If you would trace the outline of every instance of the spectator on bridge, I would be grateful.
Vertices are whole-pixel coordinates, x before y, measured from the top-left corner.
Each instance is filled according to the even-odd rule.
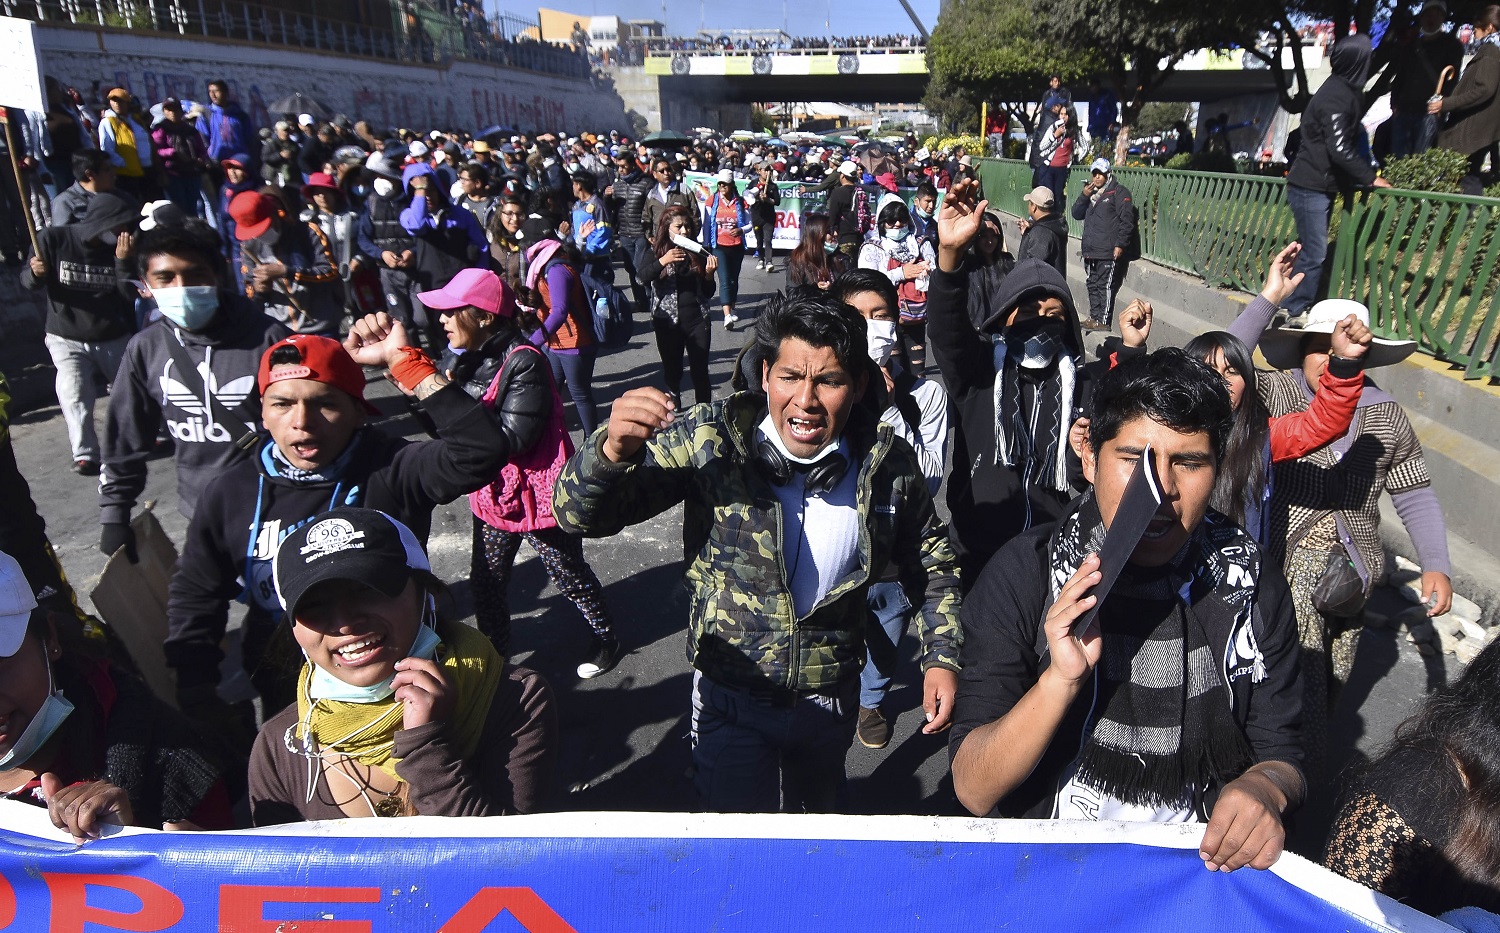
[[[1349,430],[1331,444],[1276,465],[1270,506],[1272,537],[1268,554],[1282,564],[1292,591],[1304,653],[1304,723],[1310,773],[1317,776],[1327,751],[1326,727],[1343,685],[1347,683],[1364,622],[1364,603],[1376,582],[1384,576],[1386,555],[1380,540],[1380,495],[1388,493],[1415,547],[1422,570],[1421,589],[1430,617],[1447,613],[1453,598],[1444,513],[1433,489],[1422,448],[1402,407],[1367,376]],[[1368,309],[1356,302],[1337,300],[1314,304],[1302,329],[1277,328],[1256,336],[1267,362],[1279,372],[1257,376],[1271,417],[1307,410],[1325,371],[1341,367],[1331,356],[1333,334],[1341,320],[1352,313],[1368,329]],[[1415,343],[1375,338],[1363,357],[1365,372],[1401,361],[1415,350]],[[1270,322],[1267,309],[1258,304],[1256,321],[1236,325],[1239,332],[1250,333]]]
[[[759,318],[744,370],[749,388],[712,405],[677,411],[662,390],[631,389],[612,406],[610,423],[569,459],[555,489],[554,510],[561,527],[593,537],[609,536],[683,502],[694,585],[689,652],[693,667],[693,781],[710,811],[841,810],[846,807],[844,761],[854,737],[868,589],[877,569],[890,565],[922,603],[920,630],[927,735],[947,728],[960,646],[956,566],[915,455],[878,423],[886,393],[867,351],[867,327],[856,311],[829,296],[808,292],[774,298]]]
[[[253,147],[255,128],[251,119],[239,105],[232,100],[228,83],[221,78],[208,83],[209,107],[199,118],[197,128],[207,142],[208,157],[215,163],[220,164],[238,154],[255,152]],[[246,169],[254,171],[255,165],[246,165]]]
[[[955,794],[973,815],[1169,823],[1206,822],[1198,853],[1209,871],[1271,868],[1284,849],[1284,819],[1306,796],[1299,726],[1301,675],[1294,613],[1280,575],[1263,565],[1253,537],[1209,506],[1232,417],[1229,396],[1219,375],[1177,348],[1124,361],[1104,376],[1096,388],[1082,470],[1093,485],[1054,524],[1035,528],[1008,543],[982,573],[964,604],[965,660],[950,751]],[[1096,543],[1117,516],[1127,485],[1146,450],[1164,494],[1161,508],[1106,595],[1091,595],[1101,576]],[[1099,614],[1079,633],[1073,627],[1097,608]]]
[[[153,193],[147,173],[153,167],[151,137],[131,113],[133,98],[124,88],[113,88],[107,95],[108,108],[101,116],[98,133],[100,149],[108,155],[117,172],[117,184],[138,201],[146,200]]]
[[[1137,212],[1130,190],[1117,180],[1107,159],[1099,158],[1091,164],[1091,180],[1083,189],[1072,210],[1073,218],[1084,222],[1081,251],[1084,263],[1090,314],[1082,327],[1090,331],[1111,330],[1115,300],[1131,261],[1140,258],[1140,247]]]
[[[702,242],[716,257],[719,288],[719,301],[723,308],[725,329],[730,331],[739,319],[735,313],[738,294],[740,273],[745,251],[745,233],[751,225],[750,215],[740,194],[732,171],[726,168],[717,172],[715,190],[704,206],[702,217]]]
[[[1494,145],[1500,140],[1500,5],[1491,4],[1482,9],[1475,19],[1474,27],[1478,48],[1450,96],[1429,103],[1428,112],[1434,114],[1449,113],[1449,123],[1438,135],[1436,145],[1469,156],[1469,172],[1460,183],[1464,194],[1481,195],[1485,189],[1481,171],[1486,156],[1495,153]],[[1492,158],[1491,171],[1498,169]]]
[[[1328,250],[1328,233],[1334,195],[1342,193],[1347,197],[1355,187],[1389,187],[1389,183],[1378,176],[1369,159],[1358,151],[1357,139],[1361,131],[1360,118],[1365,109],[1363,88],[1368,76],[1371,53],[1370,37],[1357,33],[1336,43],[1330,57],[1332,75],[1317,91],[1302,116],[1300,148],[1287,176],[1286,193],[1301,245],[1295,270],[1304,278],[1287,300],[1288,324],[1297,327],[1309,307],[1320,294]]]
[[[1381,78],[1369,93],[1369,99],[1376,99],[1388,88],[1391,96],[1391,158],[1398,158],[1422,153],[1432,146],[1433,140],[1428,128],[1428,100],[1432,95],[1446,96],[1452,92],[1464,57],[1464,47],[1444,26],[1448,13],[1444,0],[1428,0],[1422,7],[1414,27],[1403,30],[1388,30],[1386,39],[1375,49],[1372,70],[1386,69]],[[1452,73],[1439,84],[1444,68],[1452,68]]]
[[[132,237],[139,215],[134,207],[111,193],[95,194],[88,217],[79,223],[45,228],[37,233],[37,251],[30,254],[18,280],[23,288],[46,291],[47,305],[44,341],[55,368],[55,393],[67,428],[73,472],[92,477],[100,472],[101,453],[93,413],[97,384],[113,385],[135,325],[133,276],[130,264]]]
[[[166,830],[232,829],[231,800],[223,781],[224,770],[205,742],[175,711],[156,699],[143,682],[111,665],[64,646],[48,608],[39,607],[15,557],[0,552],[0,664],[4,668],[8,722],[25,726],[0,738],[0,790],[7,798],[46,807],[52,823],[78,841],[100,838],[107,824]]]
[[[251,817],[256,825],[377,816],[493,816],[534,811],[547,798],[557,747],[557,717],[551,688],[540,674],[508,665],[484,636],[473,628],[441,617],[436,606],[444,591],[415,535],[402,522],[371,508],[334,508],[288,534],[275,554],[275,581],[294,639],[306,658],[298,676],[295,703],[268,720],[257,737],[248,770]]]
[[[1056,207],[1053,190],[1045,186],[1038,186],[1022,197],[1027,206],[1028,217],[1018,222],[1021,238],[1017,253],[1017,261],[1028,259],[1037,259],[1049,265],[1062,275],[1066,276],[1068,237],[1066,221]]]
[[[72,174],[75,180],[71,186],[59,192],[52,202],[53,226],[62,226],[80,222],[86,217],[89,205],[98,193],[110,193],[134,208],[139,206],[131,197],[116,188],[117,174],[113,164],[107,155],[100,150],[91,148],[83,148],[76,151],[72,158]]]
[[[947,491],[954,541],[964,568],[965,585],[971,585],[990,557],[1006,542],[1026,528],[1059,518],[1074,493],[1067,439],[1077,409],[1086,404],[1096,377],[1114,359],[1140,354],[1149,334],[1150,314],[1121,327],[1123,338],[1104,359],[1085,365],[1078,317],[1065,276],[1039,259],[1021,259],[1005,277],[992,303],[995,315],[976,324],[971,320],[968,294],[976,279],[966,254],[981,225],[985,202],[975,203],[972,182],[951,188],[939,211],[938,267],[930,274],[928,332],[932,354],[959,415]]]
[[[654,247],[644,255],[641,270],[642,279],[652,290],[652,320],[657,346],[663,365],[666,390],[674,409],[681,409],[680,392],[683,354],[687,355],[696,404],[706,404],[712,401],[709,362],[711,331],[708,315],[718,257],[703,250],[684,247],[680,241],[693,242],[690,230],[692,210],[674,206],[664,211],[659,222]]]

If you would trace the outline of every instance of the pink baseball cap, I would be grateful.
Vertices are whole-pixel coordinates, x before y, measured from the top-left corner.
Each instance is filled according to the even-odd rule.
[[[511,288],[496,274],[486,269],[467,268],[462,270],[446,285],[440,289],[418,293],[417,297],[426,307],[436,310],[454,310],[471,306],[488,313],[504,317],[514,317],[516,313],[516,298]]]

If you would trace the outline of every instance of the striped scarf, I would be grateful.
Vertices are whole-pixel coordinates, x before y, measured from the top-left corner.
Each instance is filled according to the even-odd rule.
[[[1222,785],[1252,763],[1252,749],[1230,713],[1232,701],[1202,620],[1220,612],[1236,617],[1252,610],[1259,564],[1258,551],[1239,542],[1216,548],[1222,527],[1206,519],[1171,563],[1159,568],[1125,567],[1101,609],[1099,623],[1105,643],[1096,674],[1096,699],[1085,742],[1078,758],[1077,780],[1130,804],[1158,807],[1190,804],[1194,791]],[[1100,549],[1106,532],[1092,491],[1084,493],[1077,509],[1060,523],[1050,544],[1052,600],[1085,558]],[[1249,539],[1235,526],[1238,537]]]

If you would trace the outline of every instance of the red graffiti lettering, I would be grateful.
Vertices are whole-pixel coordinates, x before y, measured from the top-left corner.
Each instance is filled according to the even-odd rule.
[[[44,873],[42,877],[48,887],[52,905],[49,933],[83,933],[87,925],[92,924],[109,929],[134,933],[150,933],[167,929],[178,923],[184,915],[184,906],[181,900],[169,890],[143,878],[127,875]],[[140,908],[131,914],[88,906],[87,891],[90,886],[111,888],[134,895],[140,902]],[[13,892],[10,907],[14,910]]]
[[[312,887],[225,885],[220,887],[219,926],[220,933],[275,933],[288,928],[290,921],[267,920],[264,916],[264,905],[268,903],[329,903],[374,904],[380,901],[380,890],[374,887]],[[333,920],[299,919],[294,922],[299,933],[370,933],[373,924],[368,920]]]
[[[502,914],[508,912],[530,933],[576,933],[575,929],[561,917],[530,888],[520,887],[504,888],[488,887],[480,890],[446,923],[440,927],[438,933],[480,933]]]

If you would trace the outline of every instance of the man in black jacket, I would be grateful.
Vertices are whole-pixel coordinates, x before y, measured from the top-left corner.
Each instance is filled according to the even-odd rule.
[[[1389,187],[1389,183],[1378,177],[1369,159],[1360,153],[1361,117],[1365,110],[1363,87],[1368,79],[1372,46],[1368,35],[1356,34],[1337,41],[1329,58],[1333,75],[1319,88],[1301,117],[1301,146],[1288,174],[1286,190],[1301,247],[1294,269],[1304,277],[1287,301],[1288,326],[1301,327],[1301,318],[1320,293],[1328,247],[1328,233],[1334,194],[1350,195],[1355,187]]]
[[[432,508],[493,481],[509,455],[510,446],[498,423],[457,385],[451,385],[410,341],[403,325],[381,313],[358,321],[344,346],[327,337],[294,334],[263,353],[257,377],[264,427],[251,456],[223,472],[205,487],[169,588],[166,658],[177,674],[180,708],[200,719],[212,719],[224,709],[215,699],[229,603],[236,598],[248,605],[243,646],[245,667],[262,696],[267,715],[289,703],[297,666],[275,651],[270,639],[282,614],[270,565],[281,540],[312,517],[335,506],[375,508],[399,520],[425,541],[430,529]],[[439,439],[414,443],[367,426],[367,417],[380,414],[363,399],[363,365],[388,367],[395,382],[414,397],[437,426]]]
[[[1115,300],[1130,262],[1140,256],[1137,213],[1130,191],[1114,177],[1108,160],[1098,157],[1091,166],[1091,180],[1083,189],[1072,209],[1073,218],[1084,222],[1081,251],[1085,267],[1090,316],[1082,325],[1089,330],[1107,330],[1111,328]]]
[[[1066,278],[1068,235],[1066,221],[1060,213],[1055,210],[1055,197],[1052,189],[1045,186],[1037,186],[1022,198],[1027,204],[1028,218],[1019,222],[1022,235],[1017,254],[1017,261],[1029,258],[1037,259],[1051,266]]]
[[[30,256],[19,278],[24,288],[47,291],[48,301],[44,340],[56,370],[56,394],[68,431],[73,471],[90,476],[99,474],[100,450],[93,417],[96,378],[112,384],[135,325],[134,304],[135,290],[130,281],[131,235],[139,218],[132,206],[110,193],[96,194],[87,218],[80,223],[46,228],[37,233],[38,252]]]
[[[288,332],[283,326],[259,313],[243,296],[235,294],[221,254],[218,235],[202,221],[192,220],[181,226],[161,226],[142,234],[135,244],[137,272],[163,316],[129,340],[110,398],[103,448],[104,460],[99,492],[102,552],[111,555],[122,546],[134,558],[134,542],[129,523],[132,510],[147,481],[147,464],[163,421],[174,440],[179,512],[191,519],[197,499],[208,480],[247,454],[237,443],[255,429],[257,397],[254,375],[261,352]]]
[[[604,191],[610,215],[614,222],[616,239],[615,249],[629,278],[636,307],[642,309],[649,307],[645,290],[638,277],[641,250],[650,250],[649,241],[656,231],[647,231],[642,224],[647,195],[654,182],[641,170],[630,147],[618,147],[614,154],[615,179]]]
[[[837,251],[843,254],[851,266],[855,265],[866,228],[861,217],[860,202],[864,201],[866,218],[873,221],[873,214],[868,207],[868,197],[858,185],[859,168],[856,163],[846,160],[838,166],[836,185],[827,198],[828,235],[835,239]]]
[[[1263,564],[1255,538],[1208,506],[1234,416],[1228,393],[1216,372],[1175,347],[1123,362],[1100,380],[1082,466],[1092,485],[1054,525],[1034,528],[1009,543],[987,567],[962,606],[964,661],[949,747],[956,796],[975,815],[1145,822],[1208,822],[1198,850],[1207,870],[1268,869],[1282,853],[1285,815],[1304,798],[1298,630],[1289,593],[1278,571]],[[1144,531],[1107,591],[1102,586],[1100,543],[1118,518],[1132,475],[1149,469],[1161,493]]]
[[[1035,258],[1020,261],[1004,279],[994,303],[997,312],[976,327],[968,315],[967,300],[971,274],[964,260],[987,202],[974,203],[977,183],[967,180],[952,186],[938,213],[938,265],[929,278],[928,335],[932,353],[957,413],[947,490],[952,537],[962,563],[964,585],[971,586],[988,560],[1006,541],[1033,525],[1057,519],[1074,493],[1075,462],[1069,462],[1068,432],[1089,396],[1093,379],[1116,359],[1143,352],[1150,325],[1150,313],[1122,313],[1122,339],[1110,338],[1105,358],[1085,364],[1080,324],[1066,280],[1056,270]]]

